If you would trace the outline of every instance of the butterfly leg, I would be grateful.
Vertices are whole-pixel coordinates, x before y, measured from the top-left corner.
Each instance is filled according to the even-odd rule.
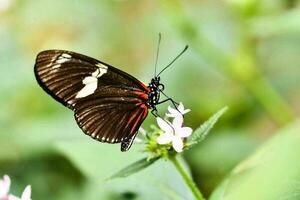
[[[180,113],[181,113],[178,109],[178,107],[179,103],[175,102],[172,98],[168,98],[162,101],[157,103],[157,105],[160,104],[164,103],[168,101],[171,101],[176,110]]]
[[[161,116],[159,115],[157,110],[158,109],[154,108],[151,110],[151,114],[155,116],[156,118]]]
[[[179,110],[177,108],[179,104],[180,103],[175,102],[172,98],[168,98],[164,100],[157,103],[157,105],[160,104],[164,103],[168,101],[172,101],[171,102],[175,108],[175,109]]]
[[[156,108],[152,109],[154,110],[151,110],[151,115],[152,113],[155,117],[156,119],[158,117],[164,120],[165,119],[161,116],[159,114]]]
[[[162,101],[162,102],[157,103],[159,104],[170,100],[174,106],[176,109],[179,104],[180,103],[178,103],[171,98],[162,91],[160,89],[160,91],[167,99]]]

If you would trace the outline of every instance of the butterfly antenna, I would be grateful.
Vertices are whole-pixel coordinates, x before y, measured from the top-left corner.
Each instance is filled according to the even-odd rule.
[[[160,47],[161,37],[161,33],[159,33],[158,44],[156,54],[155,69],[154,77],[156,77],[156,72],[158,60],[159,51]]]
[[[169,63],[166,67],[161,70],[157,76],[158,76],[165,70],[173,64],[188,48],[188,45],[186,45],[184,49]]]

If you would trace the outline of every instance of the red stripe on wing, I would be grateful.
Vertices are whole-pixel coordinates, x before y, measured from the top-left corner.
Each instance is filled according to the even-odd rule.
[[[138,127],[136,126],[139,126],[141,123],[146,117],[148,113],[148,109],[146,105],[144,104],[142,104],[141,107],[143,110],[144,111],[140,113],[140,114],[134,123],[134,124],[131,129],[130,133],[133,134],[136,132]]]
[[[146,86],[146,85],[139,81],[141,86],[145,89],[144,90],[148,92],[149,93],[150,92],[150,88]]]
[[[134,94],[138,95],[140,98],[146,101],[148,100],[148,94],[145,93],[141,91],[134,91]]]

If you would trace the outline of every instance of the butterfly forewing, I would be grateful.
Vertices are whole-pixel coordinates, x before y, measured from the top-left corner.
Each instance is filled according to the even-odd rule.
[[[45,91],[62,104],[74,110],[77,123],[84,132],[94,138],[102,142],[115,143],[122,142],[122,150],[127,150],[132,142],[139,127],[147,115],[148,109],[146,105],[149,89],[142,83],[130,75],[107,64],[97,60],[74,52],[58,50],[49,50],[38,53],[35,66],[35,75],[38,82]]]
[[[77,99],[74,97],[88,84],[84,84],[83,81],[86,77],[86,82],[90,81],[88,77],[93,77],[92,75],[98,79],[97,83],[97,87],[113,85],[120,86],[125,86],[141,90],[147,93],[148,89],[145,85],[130,75],[107,64],[87,56],[68,51],[56,50],[47,50],[38,54],[35,66],[35,73],[37,80],[43,88],[47,92],[57,100],[63,104],[72,108]],[[80,94],[84,94],[84,91]]]

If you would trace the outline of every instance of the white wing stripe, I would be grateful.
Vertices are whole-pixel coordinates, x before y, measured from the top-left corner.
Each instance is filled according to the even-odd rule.
[[[84,78],[82,82],[85,86],[78,92],[75,98],[80,98],[85,97],[94,93],[97,88],[98,84],[98,78],[102,76],[103,74],[107,73],[107,68],[106,65],[104,69],[104,67],[100,67],[94,72],[93,72],[91,76],[88,76]]]

